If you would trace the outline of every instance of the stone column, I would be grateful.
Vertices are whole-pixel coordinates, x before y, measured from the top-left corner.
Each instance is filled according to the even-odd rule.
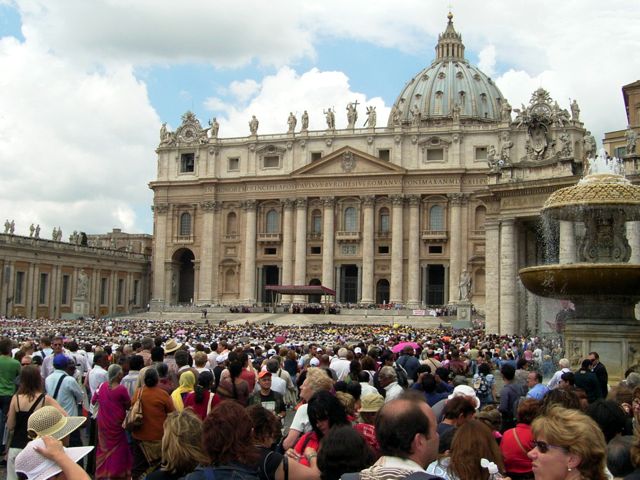
[[[576,263],[576,248],[574,228],[573,222],[561,220],[559,223],[560,230],[559,235],[559,263],[561,264]]]
[[[323,200],[324,211],[323,212],[323,228],[322,273],[322,284],[328,288],[335,289],[334,264],[334,230],[335,216],[334,212],[335,200],[333,197],[325,197]]]
[[[222,239],[223,232],[221,214],[222,202],[217,201],[215,204],[213,209],[214,217],[213,231],[211,233],[214,239],[214,243],[219,247],[213,249],[212,262],[212,282],[211,287],[212,303],[215,304],[220,303],[221,296],[219,276],[219,265],[221,257],[224,255],[224,251],[219,245]]]
[[[216,201],[206,201],[199,204],[203,212],[203,225],[201,234],[200,263],[200,276],[198,284],[198,301],[202,303],[209,304],[213,303],[213,288],[214,266],[213,258],[215,234],[214,229],[214,212],[218,205]]]
[[[14,292],[12,287],[15,274],[13,266],[13,261],[6,259],[2,265],[2,283],[0,286],[0,299],[2,303],[0,305],[0,314],[10,316],[10,309],[8,309],[9,305],[13,305],[14,301],[7,302],[8,299],[14,296]]]
[[[500,302],[500,334],[514,335],[516,327],[516,279],[517,271],[515,233],[515,219],[502,219],[500,231],[500,294],[499,298]]]
[[[375,196],[371,195],[362,197],[363,213],[362,250],[362,289],[361,287],[362,295],[360,303],[367,304],[374,303],[374,288],[373,284],[374,270],[374,212]]]
[[[256,200],[248,200],[243,203],[243,207],[245,211],[245,246],[243,272],[243,300],[246,304],[253,305],[256,301]]]
[[[296,228],[295,251],[295,272],[294,270],[295,285],[306,285],[306,250],[307,210],[307,202],[306,198],[298,198],[296,201]],[[293,301],[303,303],[307,301],[307,296],[295,296]]]
[[[408,197],[409,207],[409,225],[408,280],[408,307],[416,307],[420,305],[420,269],[419,246],[420,237],[419,226],[419,213],[420,197],[417,195],[412,195]]]
[[[293,285],[293,214],[294,200],[286,199],[282,202],[284,211],[283,216],[283,232],[282,255],[282,276],[281,285]],[[291,295],[282,295],[282,303],[291,303]]]
[[[392,204],[392,241],[391,262],[390,303],[403,303],[403,213],[404,197],[400,194],[391,196]]]
[[[640,264],[640,221],[635,221],[626,223],[627,237],[629,244],[631,248],[631,256],[628,263],[635,264]]]
[[[500,332],[500,287],[499,277],[500,269],[500,240],[499,221],[495,219],[485,221],[485,283],[486,287],[485,296],[485,301],[486,333],[496,334]]]
[[[169,233],[167,227],[167,214],[170,207],[166,204],[154,204],[153,209],[155,220],[155,234],[153,237],[153,254],[152,258],[153,264],[153,284],[151,304],[156,305],[160,307],[170,301],[170,298],[165,296],[167,288],[167,282],[171,282],[171,276],[167,277],[165,269],[166,256],[166,237]]]
[[[449,303],[457,303],[459,300],[459,281],[463,266],[466,267],[466,261],[463,262],[461,256],[461,242],[462,238],[461,231],[461,206],[463,199],[463,194],[459,193],[448,194],[449,199],[451,224],[449,230],[449,261],[450,265],[449,276]]]

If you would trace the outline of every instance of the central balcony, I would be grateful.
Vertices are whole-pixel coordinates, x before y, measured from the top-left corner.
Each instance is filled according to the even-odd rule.
[[[258,233],[257,236],[257,241],[261,243],[280,243],[281,241],[281,234],[279,233]]]
[[[354,243],[360,241],[360,232],[356,231],[336,231],[335,237],[338,242],[350,242]]]
[[[446,242],[448,238],[448,232],[439,230],[423,230],[421,234],[421,239],[426,243],[439,243]]]

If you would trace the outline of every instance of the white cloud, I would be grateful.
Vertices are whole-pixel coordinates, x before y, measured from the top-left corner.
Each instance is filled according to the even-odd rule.
[[[259,91],[260,85],[254,79],[248,79],[243,81],[234,81],[229,85],[229,90],[234,96],[237,101],[243,103],[250,99],[252,97]]]
[[[369,98],[363,93],[351,91],[348,78],[343,72],[322,72],[315,68],[300,75],[288,67],[282,67],[273,75],[266,76],[260,84],[256,83],[253,97],[247,98],[248,104],[238,107],[236,103],[226,103],[217,98],[208,99],[204,104],[219,114],[220,136],[245,136],[249,134],[248,122],[253,114],[260,120],[259,133],[284,133],[287,129],[287,119],[291,111],[298,117],[298,130],[300,126],[300,118],[305,109],[309,112],[309,130],[319,130],[327,128],[323,111],[332,108],[336,113],[336,128],[345,128],[347,124],[346,113],[346,105],[357,100],[359,117],[356,126],[361,127],[366,119],[365,106],[376,106],[377,126],[385,126],[390,110],[379,97]]]
[[[487,45],[478,53],[479,60],[477,65],[479,69],[489,76],[493,76],[495,72],[494,68],[496,63],[496,50],[494,45]]]
[[[153,154],[159,121],[148,100],[145,86],[136,80],[130,68],[123,66],[106,70],[101,73],[87,73],[66,61],[41,50],[28,43],[20,43],[9,37],[0,40],[0,103],[3,107],[0,126],[0,210],[15,218],[17,233],[26,233],[31,222],[40,223],[43,236],[59,225],[67,232],[78,230],[95,233],[108,231],[115,226],[128,230],[149,229],[149,219],[136,219],[131,205],[150,205],[152,195],[144,185],[154,177],[155,162]]]

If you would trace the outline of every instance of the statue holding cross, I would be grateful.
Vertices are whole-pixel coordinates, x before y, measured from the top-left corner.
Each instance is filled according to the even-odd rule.
[[[346,108],[347,112],[348,128],[352,129],[355,128],[355,124],[357,120],[358,115],[357,112],[357,105],[359,104],[356,99],[356,101],[348,104]]]

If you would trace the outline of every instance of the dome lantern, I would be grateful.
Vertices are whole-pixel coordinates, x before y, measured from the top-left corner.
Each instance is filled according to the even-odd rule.
[[[435,48],[436,52],[436,59],[438,60],[451,59],[464,60],[464,46],[461,35],[455,31],[452,20],[454,15],[449,11],[448,18],[448,23],[445,31],[439,35],[438,42]]]

